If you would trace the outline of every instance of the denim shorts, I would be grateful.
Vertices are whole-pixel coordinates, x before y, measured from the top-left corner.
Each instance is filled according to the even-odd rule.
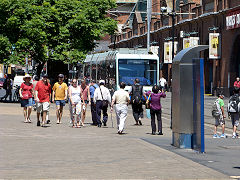
[[[55,100],[56,105],[65,106],[66,102],[65,100]]]
[[[30,99],[22,99],[21,102],[21,107],[28,107],[33,105],[33,98],[28,98]]]

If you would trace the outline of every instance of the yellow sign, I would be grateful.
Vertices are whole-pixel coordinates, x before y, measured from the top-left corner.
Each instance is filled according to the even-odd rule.
[[[221,58],[220,47],[221,43],[220,38],[220,34],[218,33],[210,33],[209,36],[209,58],[212,59],[219,59]]]
[[[183,41],[183,49],[191,47],[190,46],[190,39],[188,38],[184,38]]]
[[[8,66],[8,72],[7,70],[8,73],[6,74],[11,74],[11,65]]]

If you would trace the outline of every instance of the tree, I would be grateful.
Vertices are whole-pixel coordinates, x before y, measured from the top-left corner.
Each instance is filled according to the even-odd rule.
[[[106,15],[106,11],[111,8],[115,7],[115,0],[17,0],[0,0],[0,63],[13,64],[24,64],[26,57],[33,59],[39,64],[39,71],[41,70],[45,62],[49,60],[60,60],[67,63],[75,63],[83,60],[88,52],[92,50],[95,46],[95,40],[100,40],[106,33],[113,34],[116,27],[116,22]]]

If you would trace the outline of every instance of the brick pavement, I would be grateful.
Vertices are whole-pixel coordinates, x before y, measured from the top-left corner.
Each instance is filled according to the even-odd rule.
[[[36,116],[34,111],[32,115],[33,124],[25,124],[21,109],[19,104],[8,104],[0,103],[0,178],[9,179],[44,179],[48,178],[53,179],[132,179],[227,179],[230,177],[207,167],[194,162],[181,156],[159,147],[143,141],[142,139],[150,137],[160,141],[162,137],[167,138],[171,137],[171,132],[169,128],[169,120],[163,118],[163,136],[154,136],[150,135],[151,131],[150,122],[147,118],[143,120],[144,126],[134,126],[134,121],[130,111],[127,119],[126,134],[118,136],[116,128],[112,128],[110,118],[107,128],[99,128],[90,126],[90,111],[87,112],[86,127],[78,129],[69,127],[68,107],[64,108],[63,124],[57,125],[56,121],[54,104],[51,108],[50,114],[51,124],[46,128],[36,127]],[[116,127],[115,122],[115,115],[113,115],[114,125]]]

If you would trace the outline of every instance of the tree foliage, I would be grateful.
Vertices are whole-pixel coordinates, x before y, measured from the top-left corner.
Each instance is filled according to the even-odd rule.
[[[111,34],[113,33],[116,27],[116,22],[106,15],[106,11],[115,6],[115,0],[0,0],[0,63],[25,64],[25,57],[32,58],[42,64],[48,60],[60,60],[69,63],[79,62],[84,59],[85,55],[95,47],[95,40],[100,40],[106,33]]]

